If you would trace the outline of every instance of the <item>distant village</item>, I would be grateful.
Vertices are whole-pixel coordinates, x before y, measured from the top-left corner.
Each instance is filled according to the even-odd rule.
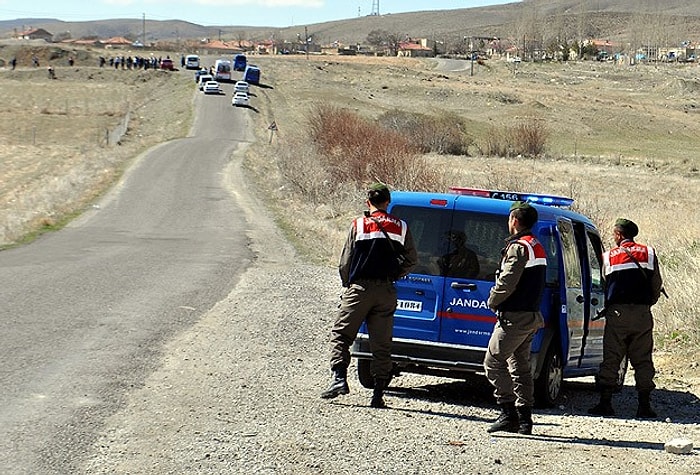
[[[554,60],[561,61],[591,59],[631,64],[642,61],[694,62],[700,51],[700,43],[685,41],[678,45],[634,45],[598,39],[588,39],[572,44],[567,48],[562,46],[546,48],[534,41],[529,41],[525,44],[495,37],[465,37],[460,41],[450,43],[422,38],[393,38],[389,35],[383,38],[379,37],[371,44],[344,45],[336,41],[330,44],[319,44],[311,37],[305,39],[298,36],[295,41],[283,40],[268,40],[252,41],[244,39],[227,40],[217,39],[159,41],[146,44],[138,39],[133,40],[120,36],[108,38],[87,38],[75,39],[61,35],[55,35],[41,28],[31,28],[13,35],[14,40],[41,40],[51,43],[117,50],[147,49],[161,51],[186,52],[196,52],[200,54],[303,54],[426,57],[446,56],[476,60],[501,59],[513,62]]]

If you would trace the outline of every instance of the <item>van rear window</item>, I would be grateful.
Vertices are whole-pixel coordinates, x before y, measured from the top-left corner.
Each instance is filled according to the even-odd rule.
[[[414,238],[418,254],[418,263],[413,273],[493,281],[500,262],[501,250],[508,235],[507,216],[494,215],[475,212],[420,208],[397,205],[390,212],[406,221]]]

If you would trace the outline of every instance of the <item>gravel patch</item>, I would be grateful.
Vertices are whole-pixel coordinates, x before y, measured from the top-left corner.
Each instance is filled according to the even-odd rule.
[[[396,377],[387,395],[388,410],[369,408],[370,391],[359,386],[351,366],[351,394],[329,401],[318,398],[329,380],[328,339],[340,290],[337,269],[306,264],[297,256],[242,182],[239,164],[235,159],[227,176],[238,201],[246,209],[256,260],[227,298],[165,348],[162,364],[129,398],[127,406],[107,420],[90,456],[81,464],[83,472],[93,474],[326,474],[384,473],[391,474],[458,473],[499,474],[532,473],[654,473],[700,474],[697,445],[700,441],[699,395],[684,388],[662,388],[654,394],[659,421],[635,421],[636,397],[630,382],[615,398],[618,418],[589,417],[585,411],[597,400],[591,379],[566,384],[560,407],[535,411],[534,435],[486,434],[486,427],[497,416],[490,389],[482,378],[459,381],[414,375]],[[696,448],[689,456],[664,452],[664,443],[678,436],[694,440]]]

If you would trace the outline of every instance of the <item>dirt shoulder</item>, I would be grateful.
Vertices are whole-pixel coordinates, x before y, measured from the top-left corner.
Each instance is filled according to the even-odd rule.
[[[387,396],[389,410],[369,409],[370,391],[359,387],[352,364],[349,395],[330,401],[318,398],[329,379],[327,345],[339,288],[336,270],[329,266],[308,265],[294,251],[262,205],[238,167],[240,158],[235,158],[227,176],[249,219],[251,240],[259,256],[227,298],[188,330],[167,345],[160,368],[129,396],[126,406],[107,420],[93,451],[81,465],[83,473],[202,473],[211,474],[246,473],[293,474],[358,473],[570,473],[572,465],[582,472],[618,474],[655,472],[697,474],[698,452],[683,457],[664,452],[664,443],[678,436],[700,441],[700,425],[697,419],[700,398],[686,388],[660,387],[653,397],[661,419],[654,421],[635,420],[636,401],[633,387],[628,385],[614,398],[619,417],[607,419],[587,416],[586,410],[597,401],[591,379],[566,383],[559,407],[536,411],[534,435],[487,434],[485,430],[496,414],[489,386],[481,377],[460,381],[414,375],[395,377]]]

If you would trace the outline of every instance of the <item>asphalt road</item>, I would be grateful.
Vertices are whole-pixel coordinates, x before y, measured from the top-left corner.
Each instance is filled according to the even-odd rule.
[[[73,460],[89,448],[104,419],[124,405],[126,394],[141,385],[158,360],[163,343],[188,328],[228,293],[252,258],[246,236],[246,221],[234,197],[224,186],[224,171],[234,150],[249,137],[247,117],[255,110],[231,107],[231,85],[225,85],[226,96],[196,96],[197,117],[190,137],[163,144],[140,157],[119,185],[95,207],[65,229],[46,235],[30,245],[0,252],[0,474],[62,474],[74,472]]]

